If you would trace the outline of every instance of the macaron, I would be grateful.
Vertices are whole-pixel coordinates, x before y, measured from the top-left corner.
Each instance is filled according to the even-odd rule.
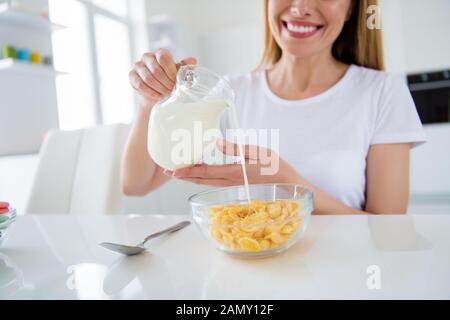
[[[9,203],[7,202],[0,202],[0,215],[4,214],[9,212]]]

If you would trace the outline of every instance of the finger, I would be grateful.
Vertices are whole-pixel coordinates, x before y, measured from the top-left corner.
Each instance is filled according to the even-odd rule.
[[[176,64],[170,52],[166,49],[160,49],[156,51],[155,56],[157,61],[164,71],[169,79],[173,82],[176,82],[177,71]]]
[[[174,171],[166,169],[164,169],[163,171],[163,175],[164,173],[167,177],[168,176],[172,177],[174,175]]]
[[[162,98],[161,94],[151,88],[146,84],[145,83],[137,73],[135,70],[131,70],[129,74],[129,78],[131,86],[141,95],[148,99],[154,100],[158,100]]]
[[[173,88],[175,84],[175,82],[170,79],[169,78],[161,66],[158,62],[154,54],[152,53],[147,53],[143,55],[142,60],[143,61],[145,65],[158,81],[169,90],[172,91]]]
[[[160,95],[164,96],[169,95],[171,91],[161,84],[148,69],[142,61],[136,63],[134,68],[136,72],[145,83],[148,86],[159,93]]]
[[[181,64],[184,65],[196,65],[198,62],[196,58],[194,57],[187,57],[181,60],[180,61]]]
[[[216,179],[224,179],[236,181],[240,181],[243,178],[241,165],[237,164],[217,165],[209,165],[203,164],[177,170],[173,171],[173,176],[179,178],[193,178]]]
[[[237,184],[228,180],[222,179],[211,179],[193,178],[178,178],[179,180],[188,181],[196,184],[214,186],[218,187],[221,186],[232,186]]]
[[[220,151],[225,154],[228,155],[237,156],[241,156],[239,149],[239,145],[225,140],[223,139],[218,139],[217,141],[217,145]],[[250,145],[243,145],[242,147],[242,151],[246,159],[250,159],[257,160],[259,155],[261,151],[266,151],[266,149],[258,146]]]

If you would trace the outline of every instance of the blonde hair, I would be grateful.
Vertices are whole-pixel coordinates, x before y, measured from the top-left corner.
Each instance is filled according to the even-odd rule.
[[[332,47],[333,56],[338,60],[347,64],[353,64],[379,70],[384,70],[384,61],[381,29],[369,29],[366,24],[367,14],[367,8],[372,5],[378,5],[378,0],[353,0],[352,9],[352,13]],[[262,57],[258,68],[264,68],[272,65],[279,61],[282,54],[282,50],[274,38],[270,29],[268,15],[268,0],[264,0],[264,17],[265,23],[264,48]]]

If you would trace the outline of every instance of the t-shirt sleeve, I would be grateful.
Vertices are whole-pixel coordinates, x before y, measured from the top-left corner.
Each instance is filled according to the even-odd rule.
[[[413,147],[417,146],[426,142],[426,136],[420,119],[410,92],[405,82],[399,76],[387,75],[384,81],[384,84],[379,101],[379,106],[375,121],[371,144],[411,143]]]

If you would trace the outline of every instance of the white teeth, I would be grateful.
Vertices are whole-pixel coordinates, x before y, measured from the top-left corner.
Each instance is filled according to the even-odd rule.
[[[287,22],[287,26],[288,30],[295,32],[302,33],[310,33],[316,30],[318,28],[315,26],[298,26],[288,23]]]

